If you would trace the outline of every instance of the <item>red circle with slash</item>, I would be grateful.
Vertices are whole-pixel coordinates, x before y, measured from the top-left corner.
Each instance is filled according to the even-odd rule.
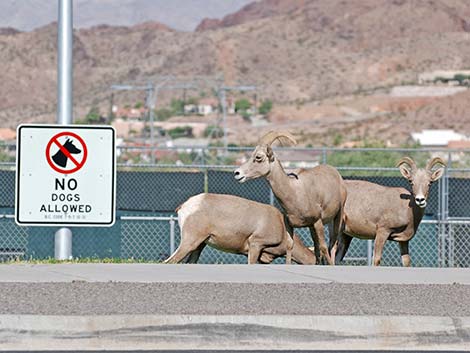
[[[51,168],[60,173],[65,174],[71,174],[81,169],[85,163],[87,158],[87,147],[83,139],[78,135],[72,132],[62,132],[53,136],[48,143],[46,149],[46,155],[47,161]],[[82,157],[81,161],[78,161],[69,150],[60,143],[58,139],[63,136],[75,138],[80,144],[82,148],[83,157]],[[51,148],[54,144],[56,146],[60,149],[54,155],[60,152],[73,163],[74,167],[71,169],[66,169],[59,166],[53,161],[53,156],[51,156]]]

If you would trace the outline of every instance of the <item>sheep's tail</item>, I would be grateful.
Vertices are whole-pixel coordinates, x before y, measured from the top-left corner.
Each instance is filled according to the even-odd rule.
[[[179,204],[181,205],[177,206],[176,210],[175,208],[175,213],[179,213],[178,212],[181,208],[183,205],[184,204]]]

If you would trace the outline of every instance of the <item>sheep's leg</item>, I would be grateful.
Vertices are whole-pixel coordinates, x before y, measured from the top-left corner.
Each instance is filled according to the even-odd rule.
[[[180,262],[184,259],[189,255],[189,251],[179,246],[173,254],[167,259],[162,263],[169,264],[176,264]]]
[[[406,267],[410,267],[411,265],[411,259],[409,254],[408,241],[402,241],[404,242],[399,242],[400,249],[402,261],[403,266]]]
[[[204,249],[206,245],[207,244],[203,242],[195,249],[197,250],[192,251],[188,257],[186,263],[190,263],[194,264],[198,262],[200,256],[203,249]]]
[[[386,241],[388,238],[390,233],[387,229],[381,228],[380,227],[377,231],[375,240],[374,251],[373,262],[374,266],[379,266],[380,264],[384,246]]]
[[[288,244],[286,251],[286,257],[285,264],[289,264],[288,265],[292,264],[292,246],[291,248]]]
[[[334,263],[331,258],[329,253],[327,243],[326,245],[324,230],[324,226],[321,219],[320,219],[315,222],[313,227],[315,231],[312,235],[313,237],[314,235],[317,240],[316,244],[314,239],[315,247],[315,252],[317,249],[317,245],[318,243],[319,250],[322,258],[326,259],[326,260],[329,265],[334,265]]]
[[[284,218],[286,225],[286,264],[292,264],[292,255],[294,244],[294,231],[292,226],[288,223],[286,218]]]
[[[340,210],[334,219],[333,224],[329,223],[329,247],[330,255],[333,260],[336,258],[336,252],[338,247],[338,243],[337,241],[339,238],[342,232],[343,225],[342,218],[342,211]]]
[[[343,233],[342,232],[339,236],[337,243],[337,250],[335,258],[335,263],[337,264],[344,259],[344,257],[347,252],[352,240],[352,237],[349,236]]]
[[[321,264],[322,258],[320,254],[320,250],[319,243],[316,232],[314,227],[309,227],[310,232],[311,234],[312,240],[314,244],[314,252],[316,260],[316,264]]]
[[[249,244],[248,259],[248,264],[255,264],[257,263],[259,259],[261,254],[262,248],[261,244],[255,243],[251,243]]]
[[[259,261],[260,263],[265,264],[269,264],[274,260],[275,256],[264,251],[263,251],[260,256]]]
[[[332,239],[332,235],[334,232],[334,225],[331,223],[329,223],[328,226],[328,232],[330,236],[329,249],[330,257],[333,259],[335,259],[336,254],[338,247],[338,237],[336,237],[336,239],[333,243]]]
[[[179,246],[176,250],[168,259],[163,262],[169,264],[174,264],[178,263],[182,261],[189,255],[194,251],[201,245],[201,241],[193,241],[189,242],[184,240],[187,239],[192,239],[197,238],[199,237],[186,236],[182,235],[182,240]]]

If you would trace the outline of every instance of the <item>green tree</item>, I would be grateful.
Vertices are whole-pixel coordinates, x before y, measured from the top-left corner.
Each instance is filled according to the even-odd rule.
[[[338,133],[336,133],[333,138],[333,145],[335,146],[339,146],[343,141],[343,135],[342,135]]]
[[[179,115],[183,114],[185,102],[183,100],[179,99],[172,99],[171,104],[171,110],[174,116],[175,115]]]
[[[168,119],[173,116],[173,112],[169,109],[165,108],[162,108],[155,111],[155,114],[158,121],[164,121]]]
[[[217,138],[221,138],[223,135],[223,129],[214,125],[210,125],[206,127],[204,131],[204,137],[207,137],[211,136]]]
[[[0,162],[11,162],[15,160],[14,156],[9,155],[6,151],[0,150]],[[2,147],[4,147],[3,145]]]
[[[379,148],[384,150],[358,150],[352,149],[344,151],[337,151],[333,152],[327,156],[327,163],[336,167],[368,167],[373,168],[377,167],[394,168],[398,160],[403,157],[406,156],[412,157],[418,165],[424,165],[429,157],[429,153],[417,152],[412,151],[404,153],[386,149],[385,143],[378,141],[371,142],[366,140],[362,145],[357,147],[364,148]],[[342,172],[343,176],[345,173],[358,176],[361,175],[368,175],[369,171],[365,172],[357,171],[359,172],[346,171],[348,172]],[[388,175],[390,172],[378,172],[377,175]],[[417,147],[416,146],[404,145],[403,148]]]
[[[247,111],[243,111],[242,110],[241,115],[244,121],[245,120],[247,122],[251,122],[251,118],[249,113]]]
[[[139,101],[140,102],[137,102],[134,106],[135,109],[141,109],[144,105],[143,103]]]
[[[461,74],[458,74],[454,75],[454,80],[457,80],[461,86],[462,85],[463,85],[465,81],[470,79],[470,76],[468,75]]]
[[[194,97],[189,97],[186,101],[185,105],[186,104],[190,104],[197,105],[199,104],[199,102],[198,98]]]
[[[261,103],[261,104],[259,108],[259,113],[263,115],[267,115],[272,109],[273,104],[271,100],[267,99]]]
[[[169,134],[171,138],[186,137],[193,137],[193,134],[192,127],[188,126],[179,126],[172,129],[168,130],[168,134]]]
[[[240,99],[235,102],[235,111],[241,113],[246,111],[251,108],[251,104],[248,99],[244,98]]]
[[[96,123],[100,121],[100,114],[99,109],[97,106],[93,106],[89,111],[86,116],[85,119],[85,123],[91,124]]]

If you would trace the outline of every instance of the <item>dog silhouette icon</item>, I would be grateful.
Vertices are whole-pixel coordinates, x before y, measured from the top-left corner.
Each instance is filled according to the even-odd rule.
[[[58,149],[60,150],[52,156],[54,163],[61,167],[65,168],[67,164],[68,159],[67,155],[62,152],[62,149]],[[82,152],[79,148],[76,147],[70,139],[67,139],[65,143],[61,146],[63,147],[71,154],[78,154]]]

